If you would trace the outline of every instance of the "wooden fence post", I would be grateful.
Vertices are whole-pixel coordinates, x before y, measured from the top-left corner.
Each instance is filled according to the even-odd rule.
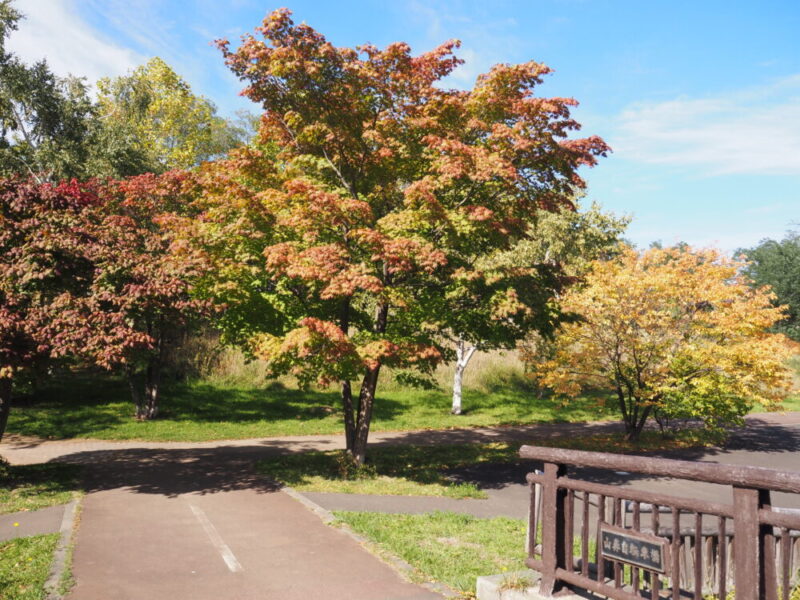
[[[735,593],[737,600],[774,600],[776,596],[776,589],[774,555],[774,545],[771,549],[766,546],[772,527],[759,525],[759,508],[770,506],[770,491],[733,486],[734,512],[734,559],[735,563],[734,576]]]
[[[542,492],[541,524],[542,528],[542,562],[544,567],[541,579],[540,593],[545,596],[550,596],[561,588],[561,584],[556,582],[556,568],[567,568],[566,549],[564,541],[566,490],[557,488],[557,478],[566,475],[566,466],[552,463],[544,463],[544,480],[541,488]],[[570,546],[570,558],[572,550]]]

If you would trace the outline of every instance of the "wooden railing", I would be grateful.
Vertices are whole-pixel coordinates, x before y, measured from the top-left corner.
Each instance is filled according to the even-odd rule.
[[[520,457],[544,462],[544,469],[528,475],[531,492],[527,566],[541,573],[541,594],[550,595],[567,585],[619,600],[702,598],[713,596],[724,600],[734,593],[736,600],[788,600],[800,581],[800,513],[771,506],[771,492],[800,493],[800,473],[754,467],[725,465],[528,446],[520,448]],[[732,486],[732,503],[713,502],[579,480],[568,476],[569,466],[589,467]]]

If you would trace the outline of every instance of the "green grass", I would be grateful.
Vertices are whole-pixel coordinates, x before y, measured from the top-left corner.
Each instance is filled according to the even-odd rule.
[[[20,538],[0,543],[0,600],[40,600],[46,597],[44,586],[50,571],[53,555],[59,538],[58,534],[45,535]]]
[[[469,597],[474,594],[476,577],[524,569],[526,523],[522,520],[501,517],[485,519],[454,513],[440,512],[418,515],[353,512],[335,512],[337,519],[376,544],[379,549],[399,557],[415,568],[415,581],[435,581],[443,583]]]
[[[204,383],[172,384],[164,388],[160,418],[147,422],[135,422],[126,384],[119,380],[107,377],[73,377],[55,382],[12,409],[7,433],[47,439],[88,438],[115,440],[177,441],[200,441],[294,435],[339,434],[344,430],[339,396],[336,391],[296,390],[274,383],[264,387]],[[598,397],[582,397],[564,404],[550,397],[539,398],[532,390],[515,387],[491,392],[466,391],[464,395],[465,415],[450,415],[450,396],[444,391],[435,391],[393,389],[382,393],[379,387],[372,423],[372,431],[438,429],[551,422],[570,422],[616,418],[616,413],[603,407]]]
[[[69,502],[81,492],[79,480],[80,468],[76,466],[56,463],[10,466],[0,464],[0,514],[36,510]]]
[[[782,401],[781,411],[800,411],[800,395],[796,395],[787,398]],[[758,405],[750,412],[757,413],[767,412],[765,408],[760,405]]]
[[[258,468],[260,472],[299,490],[305,491],[365,494],[439,496],[458,498],[485,498],[486,494],[470,483],[456,483],[448,479],[444,470],[470,464],[511,462],[517,459],[517,446],[502,443],[464,445],[374,447],[369,451],[367,472],[349,473],[345,471],[343,453],[338,451],[320,452],[310,452],[259,461]]]
[[[113,440],[182,441],[186,442],[318,434],[340,434],[344,429],[338,391],[300,390],[274,382],[263,385],[199,382],[182,384],[172,383],[163,389],[160,418],[147,422],[135,421],[127,386],[118,378],[85,375],[58,379],[13,407],[7,433],[46,439],[87,438]],[[405,389],[390,385],[388,380],[379,388],[372,423],[372,431],[399,431],[558,422],[574,422],[615,419],[619,418],[612,402],[606,408],[601,395],[586,395],[565,403],[548,395],[540,396],[520,381],[502,381],[503,385],[489,386],[485,383],[464,393],[464,415],[450,415],[450,397],[447,391]],[[799,396],[786,400],[784,410],[800,410]]]
[[[258,461],[258,471],[300,491],[387,495],[437,496],[456,498],[485,498],[486,494],[471,483],[457,483],[448,478],[446,470],[484,463],[512,463],[518,460],[519,444],[493,443],[455,445],[372,447],[368,453],[366,469],[356,472],[349,468],[342,451],[313,451]],[[665,437],[656,432],[646,431],[637,443],[627,442],[618,435],[608,434],[537,439],[530,442],[538,445],[576,449],[625,453],[671,450],[678,448],[697,447],[710,443],[706,433],[701,431],[682,431],[673,436]]]

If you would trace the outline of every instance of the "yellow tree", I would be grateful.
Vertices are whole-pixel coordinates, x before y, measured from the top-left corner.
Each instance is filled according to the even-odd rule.
[[[97,81],[99,113],[107,127],[130,138],[138,151],[145,156],[148,164],[133,170],[137,173],[144,171],[162,172],[176,168],[190,168],[202,161],[211,159],[243,144],[244,131],[216,115],[216,108],[208,99],[194,94],[188,84],[162,59],[155,57],[125,76]]]
[[[616,397],[629,439],[636,439],[649,417],[661,415],[701,418],[711,428],[739,420],[755,403],[774,409],[789,390],[791,376],[785,364],[792,351],[785,336],[768,333],[766,329],[785,317],[785,307],[773,307],[770,288],[752,288],[741,272],[746,263],[727,258],[715,250],[694,250],[687,248],[650,249],[642,254],[626,247],[617,260],[595,262],[583,286],[571,290],[563,297],[563,309],[579,315],[578,321],[564,325],[557,338],[553,358],[540,366],[539,379],[558,393],[573,397],[587,387],[608,389]]]

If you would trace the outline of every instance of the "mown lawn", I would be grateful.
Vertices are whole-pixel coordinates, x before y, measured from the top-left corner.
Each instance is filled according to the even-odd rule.
[[[337,519],[376,544],[378,548],[403,559],[415,568],[414,581],[435,581],[443,583],[467,597],[473,597],[477,576],[524,569],[526,524],[523,520],[502,517],[483,519],[455,513],[439,512],[418,515],[357,512],[335,512]]]
[[[301,491],[388,495],[437,496],[457,498],[485,498],[486,494],[472,483],[455,481],[447,475],[449,470],[483,463],[506,464],[518,462],[519,444],[492,443],[458,445],[370,447],[366,468],[356,472],[350,468],[342,451],[307,452],[258,461],[258,470],[267,476]],[[687,430],[666,438],[656,431],[645,431],[637,443],[627,442],[617,435],[605,434],[537,439],[530,442],[538,445],[586,450],[626,453],[670,450],[707,445],[715,440],[700,430]]]
[[[133,410],[126,384],[117,378],[84,376],[54,381],[35,395],[24,398],[12,408],[7,433],[50,439],[83,438],[153,441],[202,441],[302,435],[343,433],[343,421],[338,393],[334,390],[300,390],[273,383],[266,386],[215,384],[204,382],[167,385],[163,392],[160,417],[150,422],[137,422],[132,418]],[[446,391],[387,388],[382,392],[379,387],[371,431],[400,431],[559,422],[576,422],[618,419],[613,401],[604,407],[602,395],[585,396],[566,402],[547,395],[540,396],[530,389],[519,386],[496,387],[490,392],[466,390],[464,394],[464,415],[450,415],[450,396]],[[800,397],[793,397],[785,402],[784,410],[800,410]]]
[[[47,597],[44,586],[49,574],[54,552],[59,538],[58,534],[45,535],[19,538],[5,542],[0,542],[0,599],[5,600],[41,600]]]
[[[0,463],[0,514],[34,510],[67,503],[81,493],[80,478],[80,468],[74,465],[52,463],[10,466]]]
[[[126,385],[120,380],[107,378],[76,378],[55,383],[12,408],[7,433],[48,439],[85,438],[116,440],[177,441],[199,441],[318,434],[340,434],[344,429],[338,393],[334,391],[298,390],[275,384],[263,388],[203,383],[173,384],[164,389],[160,418],[149,422],[137,422],[132,417],[133,411]],[[437,429],[550,422],[572,422],[616,418],[616,412],[603,407],[597,398],[585,397],[564,404],[550,397],[539,398],[531,391],[516,388],[490,393],[464,392],[465,415],[450,415],[450,397],[445,391],[403,390],[379,391],[372,423],[372,431]]]

